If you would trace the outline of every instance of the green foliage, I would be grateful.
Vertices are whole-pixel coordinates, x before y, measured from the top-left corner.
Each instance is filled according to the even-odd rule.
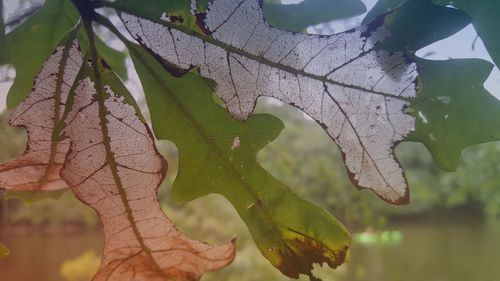
[[[6,200],[12,200],[14,199],[22,201],[24,204],[28,205],[39,202],[42,199],[48,198],[57,199],[61,197],[66,191],[67,190],[58,190],[60,191],[38,192],[19,192],[5,191],[2,197]]]
[[[167,71],[143,50],[138,47],[130,45],[131,55],[146,93],[155,135],[160,139],[169,139],[176,143],[180,153],[179,164],[180,169],[174,184],[173,197],[179,201],[187,201],[212,193],[222,194],[231,202],[247,225],[260,251],[277,267],[284,273],[292,277],[298,277],[298,273],[308,273],[312,268],[312,263],[320,261],[303,259],[300,254],[305,250],[322,254],[322,259],[333,266],[340,262],[350,242],[349,236],[345,228],[335,219],[324,211],[310,203],[300,199],[259,166],[255,158],[256,153],[275,138],[282,128],[281,121],[269,115],[254,115],[244,123],[234,120],[220,107],[215,104],[211,98],[209,89],[201,78],[189,74],[180,80],[170,76]],[[298,263],[304,268],[296,268]]]
[[[469,0],[432,0],[434,3],[442,5],[451,5],[469,14],[472,18],[472,22],[476,30],[483,41],[488,51],[496,65],[500,67],[500,37],[498,36],[498,32],[500,25],[500,18],[498,14],[500,10],[500,2],[496,0],[483,0],[479,1]]]
[[[19,223],[28,223],[39,226],[50,225],[58,226],[66,224],[75,224],[94,228],[98,226],[99,222],[93,210],[85,206],[70,192],[66,192],[58,197],[54,195],[51,197],[47,194],[38,197],[36,201],[32,201],[27,205],[22,205],[12,210],[9,216],[9,222],[14,224]],[[14,201],[13,199],[6,202]]]
[[[117,49],[112,48],[105,43],[98,37],[96,37],[96,48],[99,53],[105,60],[109,65],[109,66],[121,79],[126,80],[128,79],[128,73],[127,68],[125,64],[125,60],[127,56],[124,52],[116,50]],[[80,32],[79,35],[80,44],[82,45],[82,52],[86,53],[88,45],[88,38],[84,32]]]
[[[354,192],[340,159],[340,154],[320,128],[299,114],[274,108],[270,110],[281,119],[265,114],[252,115],[245,123],[235,120],[212,100],[211,83],[190,72],[181,78],[173,78],[161,63],[143,49],[121,37],[128,47],[145,92],[155,134],[158,139],[174,141],[179,150],[179,171],[174,184],[173,198],[179,202],[185,202],[213,193],[220,194],[228,199],[246,224],[260,252],[287,276],[296,277],[301,273],[309,274],[314,262],[325,261],[333,267],[344,261],[346,249],[352,241],[343,225],[323,209],[336,214],[352,224],[379,225],[384,222],[377,213],[393,216],[423,213],[440,208],[470,208],[478,206],[488,215],[500,215],[500,193],[496,184],[500,167],[495,157],[500,151],[500,146],[496,143],[474,148],[465,152],[463,162],[460,157],[463,150],[470,146],[500,139],[498,115],[500,102],[488,93],[482,85],[493,66],[485,61],[475,59],[432,61],[416,58],[415,53],[418,49],[456,33],[472,22],[496,64],[500,64],[500,16],[500,2],[493,0],[380,0],[365,18],[364,23],[373,23],[378,16],[385,15],[382,22],[391,32],[391,37],[377,47],[393,52],[403,51],[417,63],[419,91],[406,110],[416,118],[416,130],[404,140],[424,143],[439,167],[447,171],[454,171],[462,161],[464,165],[454,174],[445,174],[437,171],[421,146],[402,145],[398,150],[404,166],[409,170],[408,179],[414,189],[412,206],[398,209],[381,205],[374,196]],[[5,36],[3,19],[0,24],[0,64],[12,64],[16,71],[16,79],[8,95],[8,107],[16,105],[29,93],[32,80],[52,50],[77,21],[78,13],[69,0],[48,0],[34,16]],[[293,5],[280,5],[279,1],[264,1],[264,12],[270,25],[293,31],[302,31],[310,25],[361,14],[366,10],[361,1],[309,0]],[[6,193],[3,198],[19,198],[31,204],[29,208],[18,208],[10,217],[11,222],[31,221],[36,224],[75,222],[96,225],[96,217],[84,210],[74,208],[76,201],[69,192],[62,195],[57,206],[44,194],[27,195]],[[132,11],[142,17],[159,19],[166,10],[170,16],[180,15],[185,21],[174,24],[181,30],[203,34],[191,13],[189,1],[149,1],[119,0],[105,4],[121,11]],[[11,158],[24,142],[17,129],[8,129],[6,114],[0,116],[0,157]],[[123,80],[128,78],[124,62],[126,54],[111,48],[102,41],[97,39],[95,48]],[[80,263],[95,261],[95,257],[87,254],[67,268],[80,267]],[[207,9],[208,1],[198,1],[197,13]],[[304,258],[303,252],[321,253],[321,258]],[[84,35],[79,39],[85,51],[89,43]],[[9,253],[4,245],[0,244],[0,257]],[[230,274],[223,272],[213,278],[227,279]],[[302,197],[318,203],[322,208],[302,199]],[[288,128],[278,137],[283,128],[282,119]],[[132,97],[127,97],[130,103],[135,104]],[[443,7],[450,4],[458,9]]]
[[[384,17],[384,25],[390,30],[391,34],[390,38],[379,45],[380,49],[388,50],[392,52],[403,51],[410,53],[414,53],[420,49],[432,43],[450,36],[461,30],[471,22],[470,17],[465,13],[459,10],[451,8],[439,6],[432,4],[430,0],[407,0],[391,13]],[[365,18],[364,23],[370,18],[370,15]],[[391,9],[387,6],[386,9]]]
[[[64,0],[47,0],[44,6],[33,16],[6,36],[6,43],[8,47],[9,60],[5,61],[0,61],[4,64],[11,64],[16,70],[16,77],[14,83],[10,89],[7,101],[7,107],[12,108],[25,98],[30,92],[33,80],[43,64],[60,41],[76,23],[78,19],[78,13],[70,1]]]
[[[5,27],[3,13],[3,4],[0,3],[0,62],[4,62],[8,58],[6,57],[7,53],[7,49],[5,37]]]
[[[369,11],[368,12],[363,21],[363,23],[368,23],[372,21],[377,18],[377,17],[391,12],[395,10],[405,3],[413,0],[378,0],[375,6]],[[422,0],[425,1],[429,1],[427,0]]]
[[[278,1],[264,1],[263,9],[267,21],[273,26],[281,29],[298,32],[302,32],[308,27],[317,24],[337,19],[347,18],[361,14],[365,12],[366,8],[361,0],[352,0],[348,1],[340,0],[306,0],[298,4],[283,5]]]
[[[418,141],[424,143],[433,156],[437,165],[445,171],[454,171],[459,165],[461,152],[466,148],[472,145],[500,139],[500,134],[496,133],[499,125],[496,116],[500,109],[500,103],[484,89],[483,84],[492,69],[492,64],[482,60],[464,60],[430,61],[415,57],[415,52],[419,49],[454,34],[469,24],[472,19],[461,10],[435,5],[429,0],[408,0],[406,1],[379,1],[374,9],[370,13],[365,20],[373,18],[384,11],[395,10],[384,18],[384,25],[390,30],[392,35],[390,39],[382,43],[379,48],[394,51],[406,51],[416,62],[419,69],[419,92],[417,96],[411,103],[409,111],[416,119],[416,129],[406,140],[411,141]]]
[[[381,226],[384,218],[373,211],[373,201],[380,200],[368,192],[358,192],[349,180],[342,159],[341,153],[334,143],[328,138],[320,126],[311,120],[305,118],[302,112],[285,105],[270,105],[263,102],[257,107],[258,111],[272,114],[280,118],[285,124],[285,128],[278,138],[263,149],[258,154],[258,160],[266,170],[289,187],[299,196],[317,204],[350,225],[370,225]]]
[[[0,143],[3,145],[0,145],[0,161],[4,162],[18,155],[22,152],[26,145],[26,136],[23,129],[13,127],[9,126],[9,117],[10,111],[5,111],[0,113]]]
[[[493,66],[489,63],[482,60],[450,60],[442,62],[427,61],[418,59],[420,71],[419,83],[423,95],[418,96],[412,103],[410,109],[416,117],[416,131],[407,139],[424,143],[432,154],[436,163],[443,169],[449,171],[455,170],[459,164],[461,151],[467,147],[477,144],[496,140],[500,138],[498,113],[500,108],[500,102],[486,91],[482,86]]]

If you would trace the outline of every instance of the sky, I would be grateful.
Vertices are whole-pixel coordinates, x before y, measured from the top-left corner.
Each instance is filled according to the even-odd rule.
[[[473,49],[472,46],[477,34],[473,26],[469,25],[464,29],[452,36],[425,47],[417,52],[417,56],[423,56],[430,53],[432,54],[425,59],[438,60],[445,60],[451,58],[479,58],[493,62],[480,38],[477,38]],[[337,20],[327,24],[336,32],[339,32],[353,28],[359,25],[365,15],[361,15],[347,20]],[[496,66],[484,85],[487,90],[500,100],[500,71]],[[5,107],[5,102],[10,83],[0,83],[0,113]],[[5,12],[7,15],[12,11],[19,7],[19,0],[4,0]],[[377,0],[362,0],[369,10],[374,6]],[[285,4],[290,4],[299,3],[303,0],[281,0]],[[307,32],[313,33],[320,27],[310,27]],[[15,71],[11,70],[9,76],[13,76]],[[138,85],[133,82],[126,85]]]

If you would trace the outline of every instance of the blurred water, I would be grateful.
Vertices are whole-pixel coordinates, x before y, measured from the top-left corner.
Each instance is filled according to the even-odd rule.
[[[368,246],[354,245],[352,252],[352,260],[347,266],[347,270],[335,281],[355,281],[360,280],[369,281],[500,281],[500,244],[498,240],[500,236],[500,221],[476,221],[472,219],[463,220],[424,222],[407,222],[389,227],[393,230],[399,230],[404,234],[401,244],[393,246],[373,245]]]
[[[500,244],[498,240],[500,236],[500,220],[482,221],[470,219],[459,220],[426,221],[407,221],[403,223],[390,225],[388,229],[402,231],[403,239],[400,244],[391,246],[377,245],[354,245],[350,263],[340,268],[333,276],[321,274],[325,281],[471,281],[500,281]],[[44,234],[35,232],[25,235],[4,232],[0,231],[0,240],[10,247],[12,255],[4,259],[0,259],[0,281],[56,281],[63,280],[59,275],[60,266],[64,261],[78,256],[90,249],[99,253],[102,241],[101,234],[90,232],[67,235]],[[258,276],[259,269],[255,268],[254,272]]]

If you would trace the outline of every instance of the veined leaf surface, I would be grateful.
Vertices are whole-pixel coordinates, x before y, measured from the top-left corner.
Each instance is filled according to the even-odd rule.
[[[246,120],[253,111],[256,101],[260,96],[269,96],[298,107],[322,125],[327,133],[336,141],[344,155],[346,165],[352,180],[357,186],[372,189],[386,201],[396,204],[407,203],[409,198],[406,181],[402,169],[393,154],[393,147],[407,136],[414,128],[414,117],[404,112],[410,100],[416,93],[416,66],[401,53],[373,50],[376,44],[390,36],[383,26],[364,26],[344,33],[328,36],[297,34],[273,28],[265,23],[259,0],[214,0],[209,7],[200,26],[204,33],[193,32],[166,17],[155,16],[153,10],[146,20],[144,11],[138,16],[133,14],[133,9],[127,10],[119,0],[116,6],[123,10],[121,17],[133,37],[166,64],[180,69],[177,73],[197,67],[201,76],[214,80],[217,85],[217,94],[225,103],[228,110],[238,119]]]
[[[96,210],[103,224],[105,237],[105,245],[102,265],[93,280],[97,281],[106,280],[176,280],[185,281],[198,280],[204,272],[222,268],[234,259],[234,245],[231,241],[215,247],[188,238],[176,230],[173,224],[164,214],[160,207],[156,192],[166,172],[167,164],[163,157],[157,152],[152,135],[139,114],[132,98],[120,81],[109,69],[102,58],[86,60],[77,78],[70,96],[64,132],[70,140],[70,149],[61,175],[68,183],[79,199]]]
[[[332,267],[336,267],[345,261],[351,241],[349,234],[343,225],[325,211],[293,194],[289,189],[266,172],[256,160],[256,153],[276,137],[284,126],[276,117],[261,114],[252,116],[245,122],[235,120],[212,100],[211,92],[202,78],[189,74],[180,79],[174,78],[141,47],[130,44],[129,49],[145,91],[152,118],[153,127],[158,138],[172,140],[177,144],[180,154],[179,173],[174,183],[173,195],[176,200],[184,202],[212,193],[217,193],[224,196],[231,202],[247,225],[255,242],[262,253],[272,264],[288,276],[296,278],[301,274],[306,274],[314,278],[311,272],[314,263],[326,263]]]
[[[63,40],[44,64],[40,72],[35,79],[32,93],[20,104],[15,108],[10,117],[10,123],[14,126],[22,126],[26,128],[28,136],[28,142],[26,150],[22,156],[0,165],[0,188],[10,191],[52,191],[66,188],[67,184],[60,176],[60,171],[64,163],[69,146],[69,141],[60,136],[60,122],[64,112],[67,97],[81,66],[82,61],[76,37],[77,30],[74,30]]]

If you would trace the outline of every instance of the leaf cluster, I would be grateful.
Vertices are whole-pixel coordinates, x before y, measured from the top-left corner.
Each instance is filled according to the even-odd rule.
[[[362,27],[329,37],[297,34],[312,25],[362,14],[367,10],[361,1],[306,0],[296,5],[283,5],[277,1],[238,0],[176,1],[89,0],[85,1],[47,0],[44,5],[25,21],[6,34],[3,19],[0,25],[0,64],[15,67],[16,77],[7,97],[7,106],[14,109],[10,123],[28,128],[29,146],[23,156],[0,167],[0,188],[13,191],[46,191],[70,187],[80,200],[94,208],[101,217],[107,234],[104,260],[94,280],[116,280],[131,277],[127,260],[145,274],[182,280],[196,280],[206,271],[219,269],[232,261],[232,242],[213,248],[178,234],[158,206],[156,189],[166,173],[167,165],[154,146],[154,140],[134,98],[122,83],[128,79],[125,60],[129,55],[138,74],[146,99],[154,135],[157,139],[173,141],[179,150],[179,171],[172,190],[175,201],[186,202],[211,193],[220,194],[229,200],[246,224],[259,250],[282,273],[294,279],[304,274],[317,281],[311,272],[314,263],[325,263],[334,268],[347,259],[351,239],[345,227],[328,212],[296,195],[264,169],[257,160],[257,154],[280,134],[283,124],[276,116],[252,113],[259,96],[269,95],[300,109],[317,122],[341,149],[349,177],[356,187],[373,189],[382,199],[395,204],[407,203],[409,199],[405,175],[393,154],[394,147],[401,141],[421,142],[425,145],[440,168],[451,172],[458,167],[462,151],[469,146],[500,139],[500,125],[497,117],[500,104],[482,85],[495,65],[479,59],[452,59],[445,61],[431,61],[415,56],[418,49],[450,36],[472,23],[497,66],[500,62],[500,40],[495,33],[500,27],[500,4],[496,1],[380,0],[364,19]],[[250,12],[263,13],[262,25],[254,25],[274,37],[273,42],[282,35],[297,42],[294,48],[310,39],[319,45],[336,38],[350,48],[338,46],[325,56],[340,54],[347,61],[325,75],[315,73],[324,62],[315,61],[327,47],[323,46],[300,68],[282,58],[254,54],[248,45],[255,44],[258,51],[266,41],[249,36],[242,47],[237,39],[246,35],[245,27],[238,26],[240,6],[246,17]],[[277,91],[253,92],[251,75],[260,74],[262,65],[269,67],[268,86],[278,79]],[[33,182],[12,184],[12,170],[33,171],[34,166],[43,167],[42,175]],[[182,245],[179,251],[196,265],[169,266],[168,252],[177,250],[171,243]],[[125,45],[127,53],[112,48],[96,33],[103,26]],[[293,86],[288,93],[285,81],[290,75],[298,81],[305,77],[309,87]],[[120,226],[126,230],[122,241],[135,241],[125,254],[115,243],[122,234]],[[53,95],[43,98],[53,103],[36,112],[37,97],[48,91]],[[307,92],[319,81],[322,86],[322,99]],[[123,24],[114,23],[97,11],[102,8],[110,15],[116,14]],[[44,85],[44,74],[50,70],[56,84]],[[368,67],[364,79],[353,79],[361,67]],[[107,217],[119,209],[125,223]],[[53,122],[38,130],[44,114]],[[34,154],[49,150],[46,163]],[[236,6],[227,16],[219,5]],[[141,222],[155,219],[161,230]],[[145,182],[142,191],[136,191],[138,178]],[[314,170],[328,177],[329,171],[321,167]],[[224,54],[220,57],[209,52],[211,47]],[[290,49],[285,53],[303,56],[298,50]],[[95,146],[102,146],[102,151],[85,152]],[[35,150],[44,141],[49,144],[45,149]],[[151,237],[162,237],[166,241],[159,242]],[[127,30],[136,42],[125,35]],[[331,106],[324,100],[331,97]],[[250,68],[259,65],[259,71]]]

